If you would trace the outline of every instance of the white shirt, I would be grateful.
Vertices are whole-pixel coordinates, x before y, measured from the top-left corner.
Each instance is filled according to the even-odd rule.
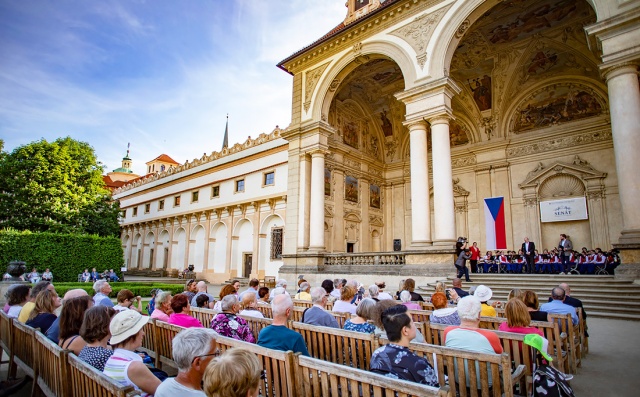
[[[356,306],[350,303],[341,300],[337,300],[334,304],[332,311],[335,312],[347,312],[352,314],[356,314]]]
[[[389,293],[382,291],[383,292],[379,292],[378,297],[379,300],[393,300],[393,298]]]
[[[179,383],[173,378],[167,378],[156,390],[155,397],[205,397],[205,392],[192,389]]]

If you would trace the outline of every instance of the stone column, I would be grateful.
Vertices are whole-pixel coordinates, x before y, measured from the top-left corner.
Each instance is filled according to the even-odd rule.
[[[637,203],[640,196],[640,185],[638,175],[640,164],[640,91],[638,81],[638,70],[636,65],[629,64],[609,69],[605,74],[609,92],[609,98],[612,134],[613,141],[623,226],[619,242],[626,243],[640,244],[640,208]]]
[[[324,234],[324,180],[325,158],[325,151],[321,150],[315,150],[311,152],[311,180],[310,203],[309,241],[309,251],[322,251],[325,249]]]
[[[411,182],[411,223],[412,227],[411,246],[418,248],[431,245],[429,180],[428,167],[427,138],[426,132],[427,124],[423,121],[409,123],[408,127],[410,132],[410,160]]]
[[[298,233],[298,249],[299,251],[308,249],[309,245],[310,205],[310,191],[311,167],[308,156],[305,154],[301,154],[299,158],[299,176],[300,180],[299,184]]]
[[[454,244],[456,240],[455,231],[455,218],[453,192],[453,186],[449,130],[449,118],[446,116],[438,116],[429,120],[431,125],[433,168],[434,204],[435,234],[434,245],[445,245],[449,246]]]

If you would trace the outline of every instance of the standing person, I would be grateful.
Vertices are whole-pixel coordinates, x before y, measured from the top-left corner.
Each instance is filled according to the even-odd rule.
[[[477,265],[478,261],[480,258],[481,254],[480,250],[477,245],[477,242],[473,242],[472,246],[469,248],[471,255],[470,262],[471,268],[471,272],[473,273],[477,273],[478,271]]]
[[[530,241],[528,237],[525,237],[521,249],[526,260],[526,271],[529,275],[534,272],[535,252],[536,248],[535,247],[535,243]]]
[[[560,259],[562,266],[565,270],[568,265],[569,257],[573,250],[572,241],[567,238],[566,234],[560,234],[560,241],[558,247]]]
[[[466,282],[470,282],[468,269],[466,266],[466,260],[471,258],[470,248],[466,248],[462,251],[461,251],[455,263],[455,267],[457,268],[457,278],[461,278],[464,274]]]

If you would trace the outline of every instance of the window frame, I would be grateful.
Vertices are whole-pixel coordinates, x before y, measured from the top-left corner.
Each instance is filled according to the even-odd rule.
[[[199,199],[199,190],[196,190],[191,192],[191,203],[197,203]]]
[[[219,198],[220,196],[220,184],[216,184],[216,185],[211,186],[211,198]],[[214,189],[216,189],[217,187],[217,195],[215,194]]]
[[[234,193],[244,193],[246,190],[246,182],[245,178],[239,178],[234,181]],[[242,190],[240,190],[238,189],[239,183],[242,183]]]
[[[174,198],[174,202],[173,206],[175,207],[179,207],[181,203],[181,195],[175,195]]]
[[[162,199],[158,201],[158,211],[163,211],[164,209],[165,203],[165,199]]]
[[[270,186],[274,186],[275,184],[275,170],[268,170],[270,171],[263,172],[262,185],[263,187]],[[272,175],[273,176],[272,181],[271,183],[267,183],[267,177],[268,175]]]

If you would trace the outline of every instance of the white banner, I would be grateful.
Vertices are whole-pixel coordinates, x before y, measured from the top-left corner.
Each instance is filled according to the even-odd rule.
[[[540,202],[540,206],[541,222],[558,222],[576,220],[583,220],[588,219],[587,206],[585,197],[578,197],[580,198],[575,198]]]

